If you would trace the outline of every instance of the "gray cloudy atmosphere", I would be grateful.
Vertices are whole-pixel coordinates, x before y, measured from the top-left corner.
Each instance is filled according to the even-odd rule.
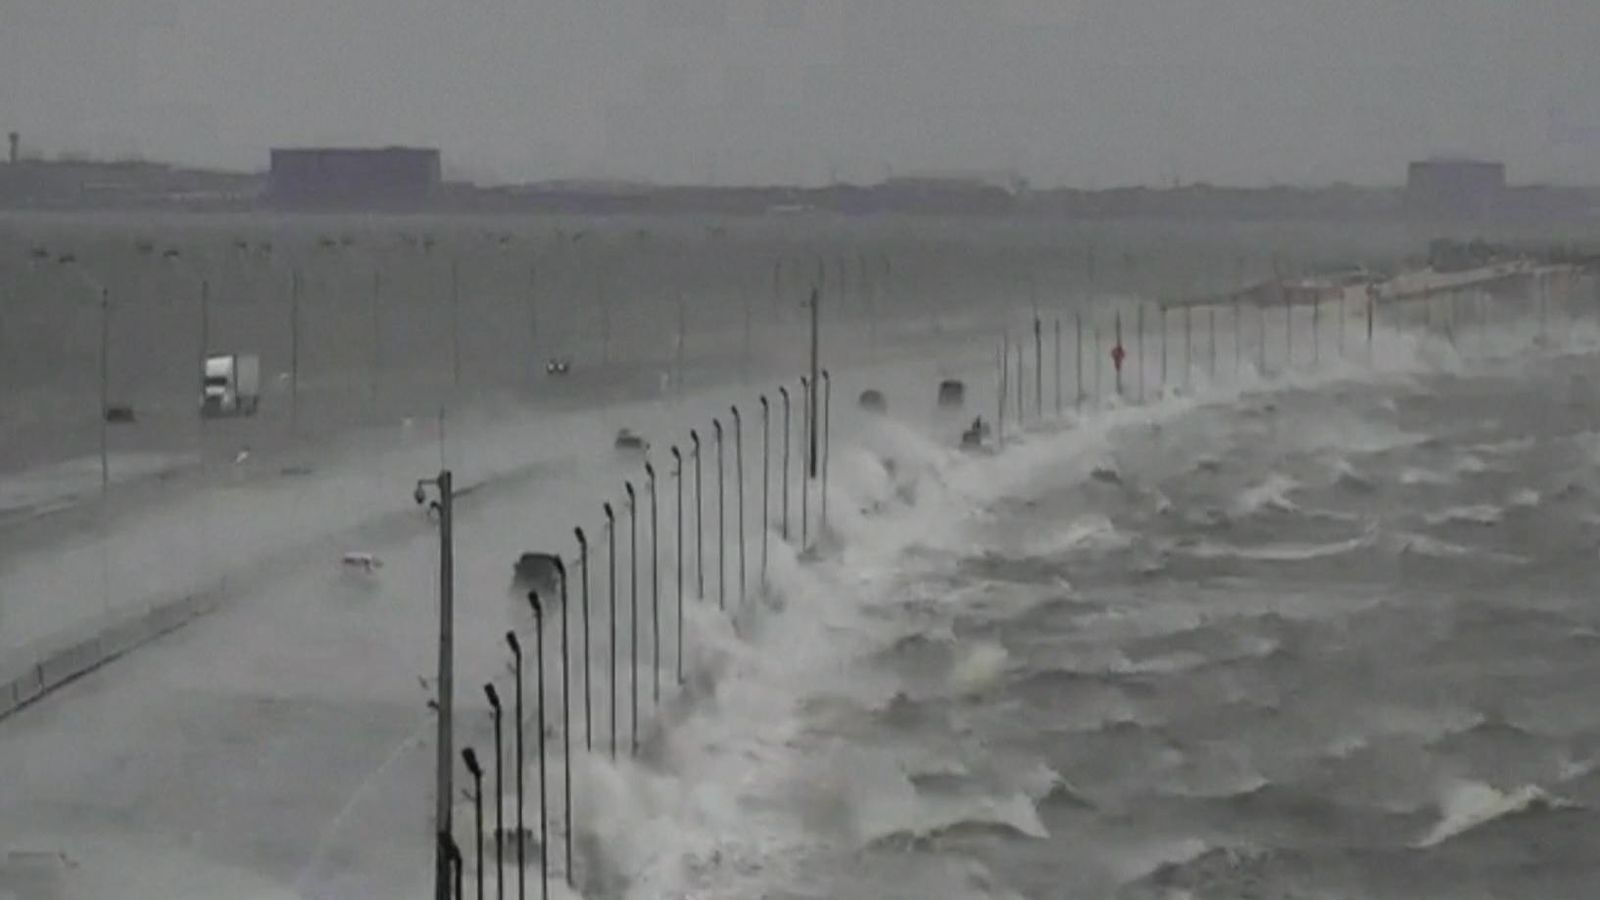
[[[132,155],[259,169],[273,144],[411,142],[442,146],[456,173],[480,179],[618,177],[719,183],[880,179],[889,170],[1017,169],[1039,183],[1084,186],[1205,180],[1220,183],[1397,182],[1409,157],[1450,153],[1503,158],[1514,181],[1600,182],[1600,6],[1592,0],[1211,0],[1181,3],[1170,0],[875,0],[856,4],[827,0],[484,0],[454,4],[399,0],[0,0],[0,118],[36,151]]]

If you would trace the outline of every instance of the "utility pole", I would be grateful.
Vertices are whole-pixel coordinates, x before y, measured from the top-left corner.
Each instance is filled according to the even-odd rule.
[[[437,714],[435,823],[437,832],[435,868],[435,900],[447,900],[450,896],[450,865],[445,850],[451,839],[453,719],[453,500],[452,473],[446,468],[435,479],[418,480],[413,496],[418,505],[425,504],[439,516],[439,614],[438,649],[435,705]],[[439,499],[429,502],[425,490],[429,486],[436,488]]]

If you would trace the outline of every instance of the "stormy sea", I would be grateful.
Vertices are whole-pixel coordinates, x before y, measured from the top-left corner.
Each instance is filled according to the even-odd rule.
[[[1382,348],[1388,365],[1341,364],[1297,378],[1171,392],[1151,403],[1087,411],[1026,431],[996,456],[965,457],[892,422],[868,428],[835,462],[856,504],[837,512],[837,554],[812,568],[774,567],[776,605],[702,659],[717,681],[645,750],[643,767],[601,775],[603,852],[636,896],[819,898],[1359,898],[1590,897],[1600,879],[1600,708],[1592,689],[1600,675],[1599,515],[1600,395],[1593,344],[1575,335],[1560,347],[1506,340],[1499,351],[1467,360],[1440,339],[1397,339]]]

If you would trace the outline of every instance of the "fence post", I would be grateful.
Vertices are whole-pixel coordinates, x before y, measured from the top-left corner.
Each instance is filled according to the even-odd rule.
[[[1373,353],[1373,347],[1375,312],[1377,290],[1370,284],[1366,292],[1367,297],[1366,310],[1366,340],[1368,363],[1372,364],[1374,360]]]
[[[1320,289],[1313,293],[1312,312],[1312,326],[1311,330],[1314,368],[1320,367],[1320,318],[1321,294]]]
[[[1056,415],[1059,419],[1063,412],[1061,364],[1061,326],[1060,317],[1056,316],[1054,320],[1054,378]]]
[[[300,306],[302,286],[302,278],[300,270],[296,267],[291,278],[290,331],[290,436],[298,436],[300,371]],[[202,348],[203,353],[209,352]]]
[[[1242,358],[1242,304],[1236,296],[1232,302],[1232,309],[1234,357],[1234,380],[1237,381],[1241,370]]]
[[[1137,375],[1137,402],[1141,404],[1145,401],[1146,392],[1145,357],[1145,304],[1142,299],[1136,308],[1136,350],[1138,370]]]
[[[1115,310],[1114,354],[1122,345],[1122,333],[1121,310]],[[1116,393],[1120,399],[1123,395],[1123,381],[1121,360],[1114,360]]]
[[[1160,306],[1161,355],[1160,382],[1162,393],[1166,392],[1169,386],[1169,352],[1170,308],[1163,302]]]
[[[1257,304],[1260,339],[1259,356],[1260,376],[1265,377],[1268,371],[1267,364],[1267,307],[1264,302]]]
[[[998,376],[997,387],[997,411],[996,446],[1000,447],[1004,445],[1005,415],[1007,400],[1007,385],[1009,369],[1008,337],[1003,333],[1001,343],[997,353]]]
[[[1092,357],[1094,361],[1094,399],[1097,406],[1103,398],[1102,326],[1100,320],[1096,316],[1093,329],[1094,339],[1094,351]]]
[[[1216,379],[1217,346],[1216,339],[1216,310],[1215,306],[1207,306],[1208,318],[1209,350],[1208,357],[1209,362],[1208,377],[1214,383]]]
[[[1075,407],[1080,413],[1085,397],[1083,379],[1083,326],[1082,315],[1081,311],[1075,311],[1076,337],[1076,352],[1075,356],[1076,374],[1076,396]]]
[[[1186,390],[1192,388],[1192,377],[1193,373],[1192,358],[1192,306],[1186,303],[1183,307],[1185,363],[1184,386]]]
[[[1546,338],[1547,308],[1548,291],[1545,279],[1536,273],[1531,281],[1538,300],[1538,315],[1539,329],[1538,334],[1541,339]]]
[[[1293,307],[1291,295],[1285,290],[1283,294],[1286,319],[1286,351],[1285,372],[1293,369],[1293,337],[1292,333],[1293,323]]]
[[[1025,374],[1024,367],[1025,351],[1023,343],[1019,340],[1016,358],[1016,389],[1015,394],[1017,413],[1018,428],[1021,429],[1025,419]]]
[[[1338,297],[1338,354],[1341,359],[1347,358],[1346,344],[1347,296],[1345,288],[1341,288]]]
[[[1036,348],[1036,367],[1035,371],[1036,391],[1036,419],[1043,419],[1043,356],[1042,321],[1036,313],[1033,320],[1033,325]]]

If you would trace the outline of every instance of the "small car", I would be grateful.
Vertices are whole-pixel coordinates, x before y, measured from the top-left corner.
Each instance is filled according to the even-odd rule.
[[[937,403],[940,408],[945,409],[959,408],[964,404],[965,394],[965,387],[964,382],[954,379],[946,379],[939,384],[938,390]]]
[[[514,597],[520,601],[531,591],[537,592],[544,603],[559,597],[560,585],[559,567],[553,554],[541,552],[526,552],[521,554],[514,565],[511,586]]]
[[[649,444],[645,439],[627,428],[619,429],[614,441],[614,449],[620,453],[631,455],[641,455],[649,450]]]

